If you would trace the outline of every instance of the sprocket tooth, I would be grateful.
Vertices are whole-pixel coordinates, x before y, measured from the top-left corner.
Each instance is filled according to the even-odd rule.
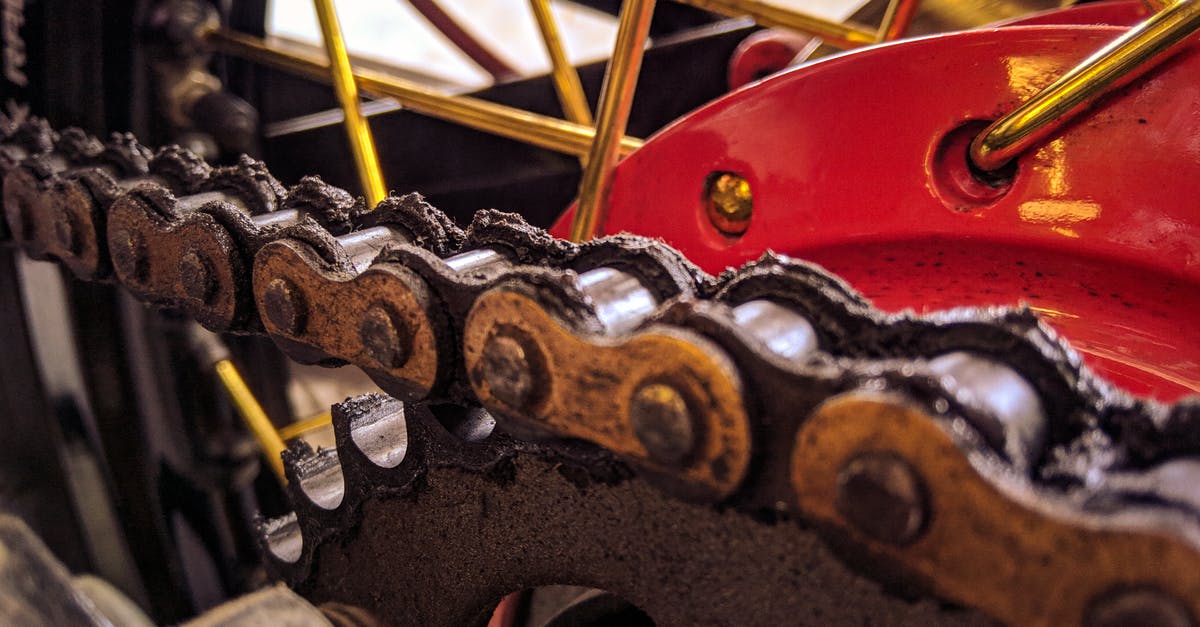
[[[654,297],[633,278],[607,267],[581,274],[524,267],[475,300],[464,327],[463,348],[466,371],[476,398],[513,433],[583,439],[601,445],[654,476],[671,492],[682,497],[710,501],[729,497],[741,484],[751,463],[751,427],[743,402],[741,376],[720,349],[702,337],[682,329],[639,324],[657,309]],[[589,283],[592,272],[607,273]],[[616,310],[618,318],[605,316]]]
[[[363,521],[314,548],[313,570],[296,588],[314,603],[337,602],[359,607],[401,625],[436,627],[483,624],[502,595],[546,584],[580,585],[610,591],[645,611],[659,626],[821,624],[835,611],[846,622],[869,622],[871,616],[888,616],[892,625],[989,625],[981,615],[887,596],[873,583],[855,576],[822,544],[814,530],[793,525],[766,525],[745,514],[668,498],[599,449],[576,442],[556,442],[550,447],[510,440],[507,451],[490,465],[463,460],[464,442],[430,446],[421,480],[400,492],[381,490],[362,500]],[[422,594],[434,585],[438,595]]]
[[[401,491],[408,489],[419,476],[424,466],[424,445],[428,442],[418,434],[420,422],[434,420],[428,413],[428,409],[417,405],[410,405],[385,395],[372,393],[348,399],[335,405],[332,410],[332,420],[336,444],[346,480],[347,498],[356,504],[378,489]]]
[[[1090,624],[1096,608],[1117,601],[1132,591],[1144,591],[1190,615],[1200,615],[1200,572],[1188,565],[1200,558],[1200,527],[1196,518],[1164,507],[1128,504],[1116,511],[1095,511],[1081,506],[1081,496],[1040,487],[1009,470],[979,439],[965,439],[951,414],[887,385],[831,397],[806,420],[796,435],[791,477],[804,515],[831,530],[837,542],[856,545],[877,563],[896,563],[903,576],[927,583],[938,595],[980,609],[1009,624]]]
[[[298,508],[303,504],[309,511],[330,512],[338,510],[343,504],[346,488],[342,467],[340,463],[337,450],[321,448],[315,451],[303,440],[296,440],[290,444],[283,454],[285,473],[292,496],[293,504]]]
[[[321,449],[314,451],[302,440],[296,440],[282,453],[288,493],[302,538],[300,558],[290,562],[286,560],[294,553],[280,555],[278,539],[273,540],[269,532],[262,537],[274,557],[294,569],[292,576],[302,578],[309,573],[313,551],[339,530],[355,523],[357,503],[352,496],[348,499],[347,480],[336,449]]]
[[[468,469],[501,479],[507,474],[505,460],[514,453],[514,443],[498,435],[474,443],[450,434],[426,406],[406,404],[381,394],[367,394],[335,404],[331,410],[336,448],[314,451],[303,441],[294,441],[283,454],[288,493],[295,511],[283,517],[258,524],[258,540],[272,576],[296,587],[312,575],[314,553],[328,540],[359,524],[361,502],[370,498],[414,498],[423,488],[421,481],[430,466],[449,465]]]
[[[304,536],[300,521],[295,512],[290,512],[282,516],[271,519],[259,519],[256,524],[257,531],[256,535],[266,571],[272,579],[282,581],[291,587],[296,587],[308,577],[311,571],[313,547],[314,542]]]
[[[422,476],[432,466],[451,464],[498,476],[504,475],[503,464],[516,444],[502,435],[493,433],[482,438],[469,440],[450,433],[429,405],[405,403],[381,394],[373,393],[348,399],[334,406],[332,411],[334,432],[340,459],[347,482],[347,498],[356,503],[374,494],[405,495],[419,489]]]

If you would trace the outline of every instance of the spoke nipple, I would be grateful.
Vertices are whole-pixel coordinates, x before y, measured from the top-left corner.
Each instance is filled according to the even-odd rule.
[[[651,383],[640,386],[634,393],[629,406],[630,417],[636,438],[657,461],[670,464],[680,464],[693,452],[696,438],[692,414],[684,397],[675,387],[661,383]]]
[[[928,514],[927,496],[923,481],[909,463],[895,453],[881,452],[866,452],[855,457],[845,465],[839,474],[835,506],[840,514],[861,532],[879,541],[898,546],[904,545],[916,539],[922,533]]]
[[[297,288],[288,280],[281,278],[276,278],[269,283],[264,295],[265,312],[268,319],[273,324],[282,332],[288,334],[296,334],[302,332],[306,314],[304,301]]]
[[[375,304],[368,309],[360,325],[360,340],[367,354],[382,367],[393,368],[402,366],[409,359],[409,348],[406,344],[407,333],[402,334],[403,325],[398,324],[394,316],[383,305]]]

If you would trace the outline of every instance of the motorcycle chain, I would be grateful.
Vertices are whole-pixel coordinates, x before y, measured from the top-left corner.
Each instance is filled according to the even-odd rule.
[[[356,364],[393,397],[410,402],[480,404],[505,431],[525,441],[587,441],[637,469],[638,476],[678,499],[736,510],[757,520],[817,526],[831,543],[870,560],[871,570],[915,576],[926,590],[1011,623],[1099,623],[1136,616],[1193,624],[1200,613],[1200,499],[1192,488],[1200,474],[1200,405],[1193,398],[1169,405],[1129,397],[1088,372],[1075,352],[1025,309],[964,309],[925,315],[883,313],[819,267],[774,254],[712,278],[660,241],[621,234],[578,245],[556,239],[510,214],[481,210],[465,232],[415,194],[389,198],[373,208],[312,176],[286,190],[255,160],[215,169],[177,146],[151,153],[126,134],[102,143],[74,129],[55,134],[43,121],[0,122],[0,170],[9,236],[32,257],[57,259],[83,280],[117,281],[143,300],[181,310],[215,332],[265,333],[290,357],[303,363]],[[325,472],[330,456],[293,454],[291,473]]]

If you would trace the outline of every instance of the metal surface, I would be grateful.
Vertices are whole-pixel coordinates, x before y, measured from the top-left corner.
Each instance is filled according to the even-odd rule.
[[[804,317],[785,307],[768,300],[755,300],[736,306],[731,312],[737,325],[759,340],[772,352],[786,359],[801,359],[818,349],[818,340],[811,324]]]
[[[393,98],[411,110],[473,128],[575,156],[587,156],[596,133],[595,129],[566,121],[468,97],[442,94],[413,82],[371,70],[359,69],[353,73],[357,86],[365,92]],[[225,30],[216,30],[206,36],[207,41],[220,52],[319,80],[327,80],[328,63],[304,53],[288,51],[261,39]],[[643,143],[635,138],[618,136],[620,150],[624,155],[635,150]]]
[[[835,505],[840,515],[861,532],[879,541],[894,545],[908,544],[918,537],[926,520],[928,505],[924,482],[900,456],[872,451],[862,453],[848,461],[839,473]]]
[[[715,228],[722,233],[731,237],[736,237],[748,230],[753,214],[753,194],[749,183],[740,175],[730,172],[713,172],[706,177],[703,193],[704,195],[705,213]]]
[[[357,85],[346,48],[333,0],[313,0],[322,32],[324,45],[327,52],[332,84],[342,108],[347,136],[359,175],[363,193],[370,204],[374,205],[383,199],[387,193],[369,124],[361,112]]]
[[[1190,135],[1176,129],[1200,127],[1193,76],[1200,71],[1200,56],[1193,45],[1155,72],[1111,97],[1042,148],[1020,157],[1012,183],[996,189],[974,182],[964,157],[968,142],[1009,103],[1023,101],[1124,31],[1115,28],[1038,26],[961,33],[894,44],[798,68],[712,103],[661,133],[618,166],[605,231],[660,237],[711,272],[745,263],[770,250],[817,262],[845,279],[883,309],[929,311],[952,306],[1026,303],[1071,341],[1088,364],[1127,389],[1168,400],[1200,390],[1200,374],[1193,356],[1200,353],[1200,336],[1193,332],[1200,280],[1195,241],[1199,234],[1191,199],[1200,193],[1200,171]],[[709,223],[696,199],[713,170],[740,172],[754,189],[752,225],[733,243]],[[861,141],[862,125],[891,126],[891,132]],[[566,236],[573,216],[568,211],[551,231]],[[966,81],[952,90],[929,89],[955,81]]]
[[[657,299],[636,277],[612,268],[598,268],[581,274],[576,281],[581,292],[593,302],[596,317],[608,333],[615,334],[625,333],[634,329],[649,315],[655,310],[658,304]]]
[[[964,405],[983,410],[981,416],[972,424],[994,446],[1001,451],[1020,469],[1028,469],[1042,455],[1046,437],[1047,418],[1035,388],[1018,373],[994,360],[964,352],[955,352],[937,357],[929,362],[929,368],[942,377],[942,385]]]
[[[504,594],[563,581],[610,592],[638,612],[603,616],[622,625],[652,625],[675,627],[703,624],[761,626],[788,624],[863,623],[882,615],[895,626],[985,625],[987,618],[975,613],[892,597],[874,583],[851,573],[813,530],[789,524],[764,525],[745,514],[665,498],[653,487],[592,449],[570,445],[517,442],[501,437],[473,443],[450,438],[427,410],[374,395],[348,400],[334,409],[339,455],[348,484],[359,486],[335,512],[319,509],[294,489],[296,517],[285,519],[280,528],[297,519],[303,537],[301,553],[290,561],[269,559],[270,569],[323,609],[326,603],[350,604],[399,626],[448,627],[485,623]],[[394,415],[399,410],[405,417],[408,447],[402,462],[386,470],[367,459],[348,436],[354,422],[369,422],[374,412]],[[436,595],[420,594],[431,581],[441,581]],[[350,511],[361,512],[350,525],[341,522]]]
[[[465,368],[475,395],[493,415],[510,417],[510,424],[594,442],[655,471],[673,473],[685,491],[708,497],[730,493],[746,474],[751,450],[749,420],[740,400],[742,385],[731,362],[704,339],[681,330],[651,328],[632,334],[613,337],[578,334],[551,315],[539,302],[517,293],[494,289],[475,300],[462,333]],[[667,418],[680,413],[678,404],[667,399],[651,408],[645,400],[663,400],[663,394],[646,395],[635,391],[642,385],[667,384],[696,415],[690,419],[697,441],[681,468],[676,454],[660,460],[637,436],[638,430],[645,434],[645,419]],[[501,346],[505,347],[504,358],[493,357]],[[678,419],[672,430],[681,432]]]
[[[597,235],[600,227],[605,221],[613,170],[620,156],[620,143],[625,131],[641,66],[645,44],[654,10],[655,0],[632,0],[622,5],[613,55],[610,59],[598,108],[596,137],[587,156],[587,161],[581,182],[577,213],[571,227],[570,240],[576,242],[586,241]]]
[[[559,29],[551,8],[550,0],[530,0],[530,5],[534,15],[552,67],[552,77],[566,120],[590,127],[593,123],[592,114],[577,71],[568,60]]]
[[[1153,461],[1196,455],[1195,444],[1171,431],[1194,421],[1195,404],[1129,403],[1080,367],[1076,355],[1027,311],[959,310],[928,316],[886,316],[828,272],[785,257],[771,256],[718,277],[704,275],[662,242],[625,235],[578,245],[552,238],[510,215],[484,210],[465,233],[415,195],[387,199],[371,212],[349,213],[353,197],[310,178],[283,192],[260,165],[248,160],[231,169],[199,170],[194,187],[250,182],[258,194],[240,193],[259,212],[323,216],[329,227],[313,222],[259,231],[240,209],[205,208],[256,228],[255,294],[267,330],[280,348],[300,360],[344,359],[359,366],[396,395],[438,402],[474,400],[491,413],[446,417],[442,427],[461,442],[480,444],[501,431],[532,440],[557,440],[606,457],[595,469],[627,464],[671,497],[729,507],[738,515],[831,520],[830,528],[857,549],[885,553],[900,571],[917,573],[923,589],[1005,619],[1075,621],[1133,572],[1136,585],[1156,588],[1172,599],[1197,599],[1177,586],[1191,586],[1200,532],[1184,513],[1191,505],[1165,491],[1153,501],[1093,512],[1092,505],[1126,497],[1119,489]],[[289,487],[306,505],[303,514],[265,525],[266,550],[282,563],[304,569],[324,531],[345,524],[343,504],[362,492],[342,470],[349,448],[314,453],[299,441],[284,455]],[[1031,384],[1048,417],[1048,446],[1066,453],[1036,458],[1036,469],[999,454],[987,418],[1008,417],[1015,375]],[[760,324],[739,325],[737,307],[766,300],[794,313],[785,336],[807,319],[823,353],[811,359],[780,359]],[[391,417],[377,431],[360,422],[356,445],[375,467],[409,459],[412,441]],[[995,573],[1007,568],[1035,581],[1070,581],[1079,588],[1047,612]],[[1116,556],[1079,575],[1075,561],[1099,558],[1085,552],[1046,562],[1038,548],[1062,533],[1083,545],[1100,542]],[[959,351],[990,356],[1002,368],[947,367],[954,380],[920,364]],[[414,370],[383,370],[380,361],[398,356],[403,328],[420,331],[403,350]],[[488,249],[517,263],[499,263],[484,253],[460,273],[442,259]],[[1148,573],[1148,555],[1165,556],[1175,584]],[[846,391],[861,388],[915,400],[873,403]],[[360,256],[343,246],[334,233],[368,233]],[[377,252],[375,234],[391,241],[390,225],[408,235]],[[605,321],[605,306],[631,301],[637,305]],[[987,572],[971,572],[977,553],[990,556]],[[205,362],[227,362],[223,351],[201,350]],[[872,455],[890,451],[904,464],[880,463]],[[951,552],[929,554],[931,534]],[[126,192],[113,206],[149,193],[140,189]],[[234,282],[235,291],[246,291],[244,272]],[[290,332],[271,326],[273,318],[289,324]],[[365,270],[354,258],[374,257]],[[1097,468],[1088,459],[1116,460]],[[613,320],[629,327],[612,333]]]
[[[321,576],[345,583],[347,543],[323,543],[348,531],[372,539],[373,527],[352,528],[376,485],[393,497],[421,481],[409,472],[472,470],[497,486],[530,487],[530,474],[517,480],[519,454],[542,454],[556,473],[538,468],[539,488],[564,479],[576,501],[536,511],[564,512],[604,487],[646,481],[663,493],[600,502],[610,519],[638,510],[632,520],[658,520],[646,508],[679,506],[684,499],[720,520],[744,545],[676,524],[641,532],[646,538],[677,537],[647,555],[699,556],[709,569],[711,552],[694,546],[713,538],[745,578],[756,563],[775,573],[776,559],[763,559],[762,547],[800,558],[793,544],[816,529],[855,555],[871,557],[869,573],[1012,622],[1079,623],[1110,601],[1118,607],[1195,609],[1199,536],[1192,506],[1177,497],[1136,500],[1104,488],[1106,481],[1196,455],[1196,403],[1132,402],[1080,367],[1078,356],[1027,310],[971,309],[928,315],[886,315],[822,269],[775,255],[712,278],[659,242],[625,235],[573,246],[496,212],[480,212],[466,233],[416,197],[390,198],[370,212],[358,212],[347,194],[309,181],[250,203],[260,216],[297,211],[326,219],[266,229],[251,225],[255,244],[217,251],[228,259],[255,258],[253,293],[273,341],[300,360],[352,362],[402,393],[437,402],[480,402],[500,427],[467,435],[476,416],[396,429],[394,411],[387,420],[334,420],[338,451],[313,452],[298,442],[287,453],[285,470],[298,513],[265,525],[266,547],[278,572],[299,583],[321,551]],[[1013,380],[1024,379],[1045,409],[1047,449],[1027,471],[989,438],[987,414],[1004,414]],[[737,307],[769,301],[805,320],[822,351],[808,359],[782,359],[756,324],[739,325]],[[392,224],[412,238],[351,255],[338,236]],[[958,351],[985,356],[1013,376],[949,366],[953,381],[922,365]],[[747,595],[715,596],[709,609],[741,616],[799,598],[794,584],[775,604],[749,604]],[[401,353],[432,366],[407,390],[379,366]],[[501,525],[430,525],[427,519],[411,527],[454,538],[511,533]],[[246,161],[196,181],[272,181],[261,166]],[[624,302],[631,292],[639,297],[618,334],[602,313],[607,301]],[[510,590],[500,586],[483,595],[466,580],[470,601],[432,611],[470,611]],[[449,498],[497,516],[504,493]],[[682,625],[704,621],[671,613],[691,612],[707,601],[676,603],[651,609]],[[430,550],[427,543],[366,544],[370,551]],[[1154,592],[1155,602],[1125,603],[1124,585]],[[513,262],[469,264],[474,250],[491,250]],[[176,283],[199,265],[179,262],[161,270]],[[692,189],[690,226],[710,229]],[[394,498],[386,519],[395,522],[414,499]],[[400,346],[414,327],[428,333],[426,343]],[[245,294],[251,278],[245,271],[232,274],[235,290]],[[753,237],[765,216],[761,204],[743,238]],[[558,547],[548,551],[559,564],[597,564],[597,560],[564,560]],[[954,135],[961,157],[974,128]],[[484,449],[498,442],[511,447],[488,459]],[[246,219],[243,211],[219,211],[223,219]],[[1055,593],[1034,598],[1026,582]],[[334,583],[334,588],[352,599],[359,591]],[[705,162],[702,176],[724,166]],[[272,329],[271,318],[296,323]],[[754,89],[772,94],[770,80]],[[462,519],[461,508],[439,508]]]
[[[889,0],[884,15],[876,32],[876,43],[895,40],[903,37],[907,32],[916,14],[920,4],[919,0]]]
[[[863,391],[832,398],[811,415],[796,435],[791,476],[800,501],[815,520],[849,531],[861,538],[872,538],[836,505],[846,463],[868,449],[899,458],[923,478],[924,488],[932,497],[921,533],[904,544],[872,539],[867,549],[878,559],[894,559],[909,565],[913,576],[932,576],[943,593],[983,609],[1006,624],[1039,625],[1089,624],[1118,587],[1157,589],[1168,606],[1180,610],[1154,611],[1146,616],[1187,616],[1194,608],[1200,580],[1171,565],[1190,561],[1194,544],[1143,535],[1146,510],[1130,509],[1104,523],[1098,514],[1066,506],[1067,495],[1034,494],[1023,481],[1007,478],[987,463],[972,463],[962,450],[973,448],[956,435],[952,421],[937,417],[921,404],[893,394]],[[881,504],[905,502],[894,497],[910,490],[890,490]],[[1075,574],[1069,582],[1059,578],[1060,566]],[[1003,528],[984,521],[1005,520]],[[955,555],[969,555],[970,559],[958,560]]]
[[[1108,44],[1014,110],[989,125],[971,144],[969,156],[974,165],[984,171],[996,171],[1022,153],[1042,144],[1078,115],[1110,91],[1130,83],[1150,71],[1180,49],[1200,28],[1200,2],[1181,0],[1170,5]]]

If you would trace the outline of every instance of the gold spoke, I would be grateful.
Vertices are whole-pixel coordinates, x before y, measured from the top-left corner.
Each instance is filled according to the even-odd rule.
[[[216,372],[235,408],[241,416],[254,437],[272,469],[282,483],[287,483],[281,454],[286,448],[284,441],[247,385],[231,359],[225,358],[216,362],[214,366]]]
[[[307,434],[330,426],[332,422],[332,417],[330,412],[326,412],[312,417],[289,424],[279,429],[279,436],[285,441],[289,441]]]
[[[593,125],[593,118],[577,71],[568,61],[559,30],[551,8],[550,0],[529,0],[552,66],[552,78],[566,118],[575,123],[589,126]]]
[[[919,0],[890,0],[876,32],[876,43],[891,41],[903,37],[907,31],[915,14]]]
[[[574,156],[586,156],[596,135],[594,128],[470,97],[446,95],[414,82],[377,71],[358,69],[353,74],[357,86],[365,92],[392,98],[412,111],[479,130]],[[223,29],[208,32],[205,39],[215,50],[287,72],[323,81],[330,81],[328,62],[312,55],[293,51],[269,43],[262,39]],[[620,140],[620,153],[626,155],[641,147],[643,140],[623,136]]]
[[[995,171],[1031,147],[1040,143],[1113,88],[1124,85],[1141,76],[1174,53],[1200,29],[1200,0],[1180,0],[1131,29],[1094,54],[1012,112],[991,124],[971,145],[970,158],[977,167],[986,171]]]
[[[323,36],[324,45],[329,58],[330,77],[344,116],[344,122],[363,192],[371,207],[386,198],[387,192],[369,124],[360,108],[361,102],[333,0],[313,0]]]
[[[788,10],[756,0],[678,0],[683,3],[724,15],[734,17],[747,16],[752,17],[760,26],[785,28],[812,35],[837,48],[847,49],[870,45],[876,43],[877,34],[875,29],[848,22],[842,24],[811,15]]]
[[[655,0],[626,0],[622,6],[614,52],[608,66],[600,99],[596,139],[588,156],[580,188],[579,198],[570,231],[570,239],[576,242],[585,241],[595,236],[605,217],[613,174],[618,158],[620,139],[624,134],[631,107],[655,4]]]

